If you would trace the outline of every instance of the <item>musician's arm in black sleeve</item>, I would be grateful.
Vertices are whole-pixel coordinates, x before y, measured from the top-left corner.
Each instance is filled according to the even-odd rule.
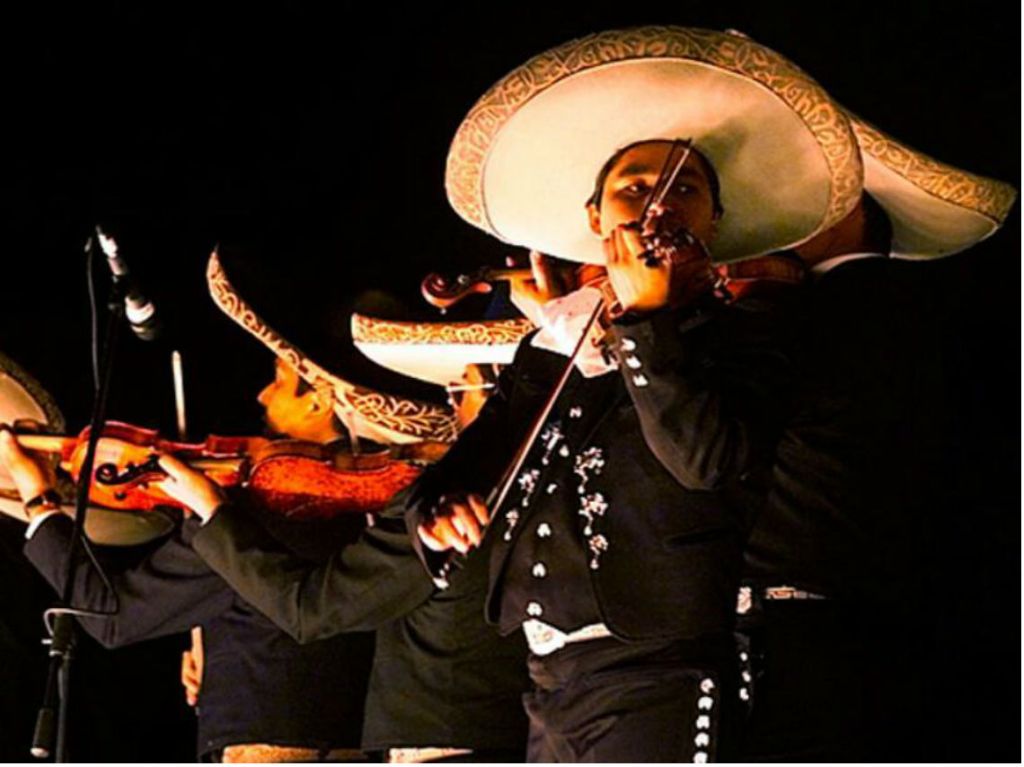
[[[762,306],[755,308],[722,307],[701,312],[660,311],[631,322],[613,323],[612,335],[622,374],[635,406],[646,443],[668,471],[686,488],[709,491],[753,472],[764,472],[770,464],[793,379],[785,320]]]
[[[93,562],[79,546],[71,600],[73,607],[101,612],[118,611],[112,616],[78,619],[84,629],[105,647],[112,648],[187,630],[225,611],[234,600],[233,594],[187,545],[180,530],[157,542],[131,548],[93,547],[109,581],[105,581]],[[66,565],[74,522],[62,513],[44,520],[25,545],[24,554],[58,593],[63,590]]]
[[[433,552],[425,547],[417,534],[418,527],[432,516],[442,495],[455,493],[476,494],[485,499],[499,482],[557,378],[557,372],[567,359],[531,348],[531,334],[521,342],[514,361],[501,372],[496,389],[472,424],[466,428],[444,458],[426,471],[409,493],[406,509],[407,525],[416,553],[432,576],[438,577],[451,556],[446,552]]]
[[[191,541],[196,551],[243,598],[299,642],[307,642],[345,632],[373,630],[406,614],[428,598],[434,587],[413,552],[399,501],[394,502],[397,513],[387,509],[379,515],[374,526],[366,528],[355,543],[344,546],[324,563],[314,563],[293,554],[236,503],[224,504]]]

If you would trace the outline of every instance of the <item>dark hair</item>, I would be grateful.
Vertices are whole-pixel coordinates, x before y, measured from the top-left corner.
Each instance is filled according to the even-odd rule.
[[[893,233],[892,224],[887,214],[880,204],[869,194],[865,192],[862,197],[862,204],[864,213],[865,227],[871,246],[888,253],[891,248]]]
[[[598,173],[592,195],[586,200],[586,205],[594,205],[599,211],[603,189],[610,171],[627,152],[641,144],[650,143],[646,140],[634,142],[618,150],[607,160]],[[720,217],[724,212],[720,197],[720,183],[716,171],[706,156],[694,147],[690,152],[701,160],[707,177],[712,200],[713,212],[716,218]]]

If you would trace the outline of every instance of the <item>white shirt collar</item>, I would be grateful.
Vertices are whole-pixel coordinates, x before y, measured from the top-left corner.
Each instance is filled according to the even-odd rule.
[[[818,279],[826,273],[843,263],[850,261],[872,258],[887,258],[887,254],[876,252],[862,252],[841,255],[832,257],[818,263],[811,267],[811,273],[814,279]]]

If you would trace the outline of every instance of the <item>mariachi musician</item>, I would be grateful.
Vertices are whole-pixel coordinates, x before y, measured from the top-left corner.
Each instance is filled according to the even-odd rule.
[[[362,740],[364,751],[378,753],[392,761],[426,761],[440,758],[505,761],[520,760],[525,739],[525,720],[519,700],[527,685],[521,662],[526,650],[521,639],[502,640],[481,621],[485,572],[465,570],[452,589],[439,596],[413,552],[400,505],[384,508],[356,543],[339,548],[326,564],[318,564],[298,555],[280,542],[278,529],[251,524],[242,502],[226,503],[219,490],[202,474],[167,456],[161,459],[174,478],[163,487],[209,522],[192,539],[192,546],[250,604],[255,605],[302,644],[362,628],[378,629]],[[266,293],[287,280],[266,277],[276,264],[233,261],[228,265],[223,254],[212,256],[207,274],[214,300],[228,314],[280,356],[321,377],[324,372],[282,340],[280,335],[260,320],[229,284],[225,275],[244,276]],[[425,343],[432,364],[449,355],[464,362],[446,366],[445,380],[461,377],[467,362],[478,362],[482,369],[505,360],[506,344],[456,344],[441,352],[428,341],[448,336],[444,325]],[[382,411],[369,425],[377,428],[398,422],[421,428],[432,421],[432,411],[412,410],[412,402],[391,399],[394,406]],[[380,408],[382,395],[347,384],[336,393],[355,407]],[[496,340],[523,333],[519,322],[495,324],[492,334]],[[276,301],[275,327],[296,314],[293,301]],[[452,394],[487,390],[486,381],[453,381]],[[455,687],[475,691],[470,699],[450,694]],[[295,271],[298,255],[278,267]],[[416,349],[406,336],[407,357],[416,356]],[[461,401],[459,409],[467,419],[472,415]],[[297,273],[317,274],[313,267]]]
[[[490,578],[488,617],[505,634],[523,631],[530,644],[530,759],[542,761],[703,761],[735,754],[735,709],[740,701],[732,636],[744,527],[762,499],[790,384],[785,330],[762,303],[721,300],[708,256],[726,262],[784,249],[824,230],[850,212],[859,194],[859,154],[845,117],[813,81],[769,49],[719,33],[697,30],[650,28],[592,35],[536,57],[493,86],[464,119],[449,154],[448,197],[463,218],[497,237],[567,260],[604,266],[615,304],[604,346],[575,345],[602,292],[586,285],[544,304],[541,330],[521,345],[496,394],[444,459],[421,480],[410,510],[429,570],[442,577],[455,550],[478,560],[482,525],[489,522]],[[529,421],[570,357],[574,368],[517,474],[507,504],[487,507]]]
[[[810,274],[797,317],[800,341],[795,359],[794,410],[779,441],[767,502],[754,523],[745,554],[744,583],[739,602],[744,676],[753,705],[740,758],[751,761],[968,762],[987,752],[975,740],[948,735],[987,726],[995,707],[977,687],[995,661],[978,661],[967,674],[949,666],[982,636],[994,617],[972,607],[972,628],[958,627],[957,593],[992,576],[964,562],[965,553],[991,534],[971,509],[949,499],[963,470],[964,395],[952,382],[963,362],[952,362],[942,306],[951,296],[934,261],[968,249],[998,231],[1017,197],[1011,186],[955,168],[922,154],[848,113],[864,164],[863,195],[845,218],[792,250]],[[952,337],[962,334],[963,316],[957,315]],[[957,520],[971,518],[970,531]]]
[[[119,646],[200,626],[204,628],[205,671],[198,699],[200,758],[228,761],[299,761],[361,758],[360,741],[366,691],[373,653],[373,635],[365,631],[343,634],[324,642],[300,645],[237,595],[203,562],[190,545],[200,521],[192,516],[155,541],[103,557],[111,583],[109,590],[87,557],[79,563],[72,603],[79,608],[106,611],[118,605],[118,613],[108,618],[82,619],[82,626],[105,646]],[[408,443],[451,440],[456,426],[450,413],[433,405],[362,389],[320,366],[271,331],[220,273],[212,285],[215,300],[238,320],[246,313],[246,327],[269,346],[278,358],[275,380],[259,394],[269,428],[278,433],[345,449],[350,445],[349,428],[378,440]],[[0,458],[12,475],[31,516],[25,554],[54,587],[60,587],[72,520],[55,512],[51,475],[32,455],[20,449],[10,430],[0,434]],[[265,523],[305,561],[314,561],[356,540],[364,526],[363,515],[347,515],[338,519],[290,522],[247,505],[247,524]],[[375,594],[381,601],[398,600],[422,581],[430,586],[417,567],[391,567],[392,578],[379,579]],[[322,329],[309,322],[300,343],[331,348]],[[365,615],[351,617],[354,630]]]
[[[466,568],[455,575],[451,589],[439,592],[418,561],[408,534],[401,499],[388,505],[358,543],[340,550],[323,565],[301,560],[275,539],[274,532],[247,524],[243,510],[236,504],[200,498],[194,510],[207,521],[192,541],[196,551],[242,596],[300,642],[311,642],[352,630],[354,617],[366,615],[361,625],[377,628],[375,655],[366,705],[363,748],[394,762],[451,760],[508,762],[522,760],[527,728],[520,700],[528,685],[523,666],[525,644],[520,637],[503,640],[481,619],[487,574],[482,568]],[[389,323],[357,317],[353,337],[362,348],[375,347],[371,357],[398,372],[448,387],[461,418],[472,419],[468,395],[490,391],[481,371],[508,360],[509,337],[520,338],[525,328],[518,320],[471,324],[465,327],[443,323]],[[183,492],[211,487],[202,474],[185,470],[181,474]],[[408,590],[402,595],[385,584],[403,582]],[[210,276],[216,284],[217,268],[212,262]],[[247,314],[240,308],[235,316],[243,323]]]

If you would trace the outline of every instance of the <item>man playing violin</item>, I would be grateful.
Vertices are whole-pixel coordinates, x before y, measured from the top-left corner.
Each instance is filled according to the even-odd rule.
[[[550,422],[509,506],[488,510],[482,499],[501,471],[453,461],[482,451],[456,446],[436,471],[449,477],[417,508],[427,564],[437,573],[448,549],[471,551],[488,521],[504,541],[492,561],[491,617],[506,631],[522,624],[532,644],[531,756],[543,759],[709,759],[720,733],[708,716],[680,736],[680,710],[659,721],[657,694],[642,691],[656,679],[659,687],[685,667],[708,669],[709,691],[723,688],[714,663],[692,655],[681,662],[644,654],[644,640],[703,636],[716,604],[720,617],[736,575],[735,548],[701,560],[710,531],[683,527],[707,503],[728,520],[731,476],[768,494],[767,511],[756,517],[739,608],[744,615],[763,609],[769,620],[752,628],[767,635],[767,669],[742,668],[740,688],[725,694],[749,702],[755,673],[764,673],[746,757],[792,760],[920,759],[921,667],[918,614],[930,615],[927,583],[938,574],[923,550],[936,531],[925,472],[938,466],[932,401],[921,393],[942,378],[918,344],[928,343],[900,272],[885,256],[930,257],[956,252],[997,228],[1013,201],[1012,189],[938,165],[845,114],[818,86],[778,55],[739,36],[699,30],[647,28],[594,35],[538,57],[490,90],[461,127],[449,159],[449,196],[462,217],[503,239],[580,260],[594,256],[570,225],[572,193],[611,154],[601,196],[616,192],[617,149],[645,137],[630,107],[656,125],[654,136],[691,135],[719,176],[724,211],[706,245],[718,260],[790,248],[817,278],[802,307],[798,366],[772,399],[793,399],[778,448],[749,451],[741,424],[756,425],[718,385],[690,397],[734,339],[719,335],[708,358],[686,370],[690,341],[720,322],[705,306],[688,332],[647,344],[644,329],[673,293],[671,277],[649,292],[644,277],[630,276],[628,253],[658,267],[656,237],[637,248],[648,228],[634,214],[621,229],[590,214],[591,228],[603,236],[610,281],[626,314],[611,326],[614,338],[629,342],[618,359],[644,440],[619,463],[607,457],[631,438],[625,425],[608,434],[587,420],[587,401],[555,403],[562,424]],[[502,429],[518,415],[516,382],[536,385],[535,351],[523,349],[506,384],[465,437],[503,446]],[[706,495],[676,496],[651,472],[628,474],[645,446],[683,487]],[[579,520],[559,500],[566,474],[580,493]],[[586,445],[559,475],[558,458],[571,458],[573,411]],[[930,169],[928,182],[914,181],[905,171],[907,155]],[[689,544],[690,561],[663,564],[664,550]],[[761,103],[744,78],[775,92],[776,103]],[[649,203],[659,185],[645,181],[631,190]],[[952,190],[965,175],[972,191],[966,204]],[[626,157],[625,192],[642,165]],[[723,702],[706,695],[696,707],[717,712]],[[763,166],[747,175],[742,166],[755,155]],[[682,224],[698,232],[703,219],[696,213]],[[625,516],[649,527],[631,535]],[[669,192],[667,210],[685,205]],[[762,338],[763,355],[779,351]],[[936,187],[932,170],[948,180]],[[860,192],[878,193],[880,205]]]
[[[194,548],[236,591],[299,642],[318,644],[318,640],[359,629],[376,629],[375,655],[367,699],[363,747],[394,761],[424,761],[456,757],[476,761],[520,761],[526,725],[519,698],[527,686],[522,661],[526,649],[521,639],[501,640],[481,619],[486,572],[478,567],[461,571],[451,590],[440,595],[416,558],[405,524],[401,497],[386,505],[355,544],[337,549],[325,563],[302,560],[275,538],[275,531],[250,525],[239,503],[224,503],[206,476],[164,458],[175,481],[164,483],[167,493],[192,500],[192,508],[206,521],[193,541]],[[266,332],[262,321],[255,331],[251,315],[236,296],[229,296],[218,305],[278,354],[295,360],[297,349],[278,346],[278,332]],[[405,400],[370,425],[394,430],[397,416],[409,415],[410,434],[396,434],[396,441],[413,435],[422,440],[423,409]],[[491,391],[483,377],[471,369],[456,391],[458,418],[472,419],[481,397],[457,397],[464,392],[479,394]],[[253,268],[251,264],[226,261],[220,267],[211,259],[210,278],[215,298],[226,291],[222,271],[237,280]],[[278,313],[272,317],[275,329],[295,313],[293,304],[268,299],[264,304]],[[266,263],[252,282],[272,286],[275,263]],[[352,385],[340,382],[333,386],[336,401],[350,402]],[[437,438],[451,440],[445,428],[455,419],[445,410]],[[316,366],[299,356],[305,379]],[[454,687],[468,692],[470,700],[451,695]],[[359,430],[375,413],[371,412],[353,424]],[[300,271],[316,276],[315,268]],[[295,269],[295,258],[286,266]]]
[[[488,617],[504,635],[522,630],[530,644],[529,759],[541,761],[705,761],[735,754],[738,707],[747,695],[736,669],[732,633],[745,525],[761,504],[791,385],[784,315],[754,301],[724,302],[709,257],[723,262],[776,251],[812,236],[843,216],[857,201],[841,182],[856,154],[850,135],[820,131],[795,105],[753,73],[736,69],[736,40],[709,32],[655,28],[598,34],[541,55],[493,87],[463,122],[449,155],[448,197],[463,218],[509,242],[606,269],[613,307],[603,348],[584,349],[519,469],[505,504],[487,507],[531,422],[574,349],[558,337],[564,327],[578,330],[596,303],[586,286],[543,305],[541,330],[525,342],[476,422],[424,480],[409,506],[428,570],[442,578],[457,551],[474,563],[481,542],[491,542]],[[772,62],[776,54],[754,45],[739,61]],[[788,183],[780,187],[771,158],[784,153]],[[825,100],[814,105],[819,116],[836,110]]]
[[[359,743],[364,700],[372,654],[372,634],[355,633],[311,646],[299,645],[231,591],[190,547],[199,520],[187,519],[164,539],[125,550],[97,549],[97,553],[111,582],[108,590],[90,560],[81,556],[72,603],[87,610],[119,610],[109,618],[81,619],[81,625],[104,646],[117,647],[202,626],[205,661],[190,702],[198,711],[198,752],[202,759],[224,761],[299,761],[362,758]],[[0,458],[24,499],[42,498],[44,502],[25,506],[30,524],[24,553],[56,589],[62,583],[64,554],[69,544],[71,522],[50,499],[55,480],[48,464],[20,447],[10,430],[0,431]],[[301,384],[295,373],[279,362],[275,380],[260,393],[269,427],[279,434],[326,443],[347,439],[321,395]],[[359,528],[345,525],[318,525],[316,533],[331,549],[355,538]],[[291,538],[307,557],[318,553],[301,540],[311,536],[292,530]]]
[[[999,594],[988,565],[978,568],[963,558],[983,526],[955,493],[964,465],[964,397],[951,382],[951,372],[967,368],[960,359],[951,364],[943,318],[951,291],[933,265],[920,263],[966,250],[999,227],[1016,198],[1013,188],[930,159],[849,114],[865,167],[863,193],[846,218],[792,249],[811,275],[799,312],[800,342],[795,361],[794,411],[779,440],[766,504],[753,523],[746,550],[740,608],[745,672],[754,679],[753,705],[741,758],[748,761],[936,762],[985,759],[978,754],[997,753],[996,737],[982,745],[946,735],[989,727],[998,706],[978,693],[977,680],[999,674],[992,660],[987,674],[981,661],[966,675],[951,667],[952,658],[981,657],[973,637],[983,635],[993,617],[977,606],[976,594]],[[928,181],[906,174],[905,168],[928,164]],[[971,533],[955,521],[972,518]]]

